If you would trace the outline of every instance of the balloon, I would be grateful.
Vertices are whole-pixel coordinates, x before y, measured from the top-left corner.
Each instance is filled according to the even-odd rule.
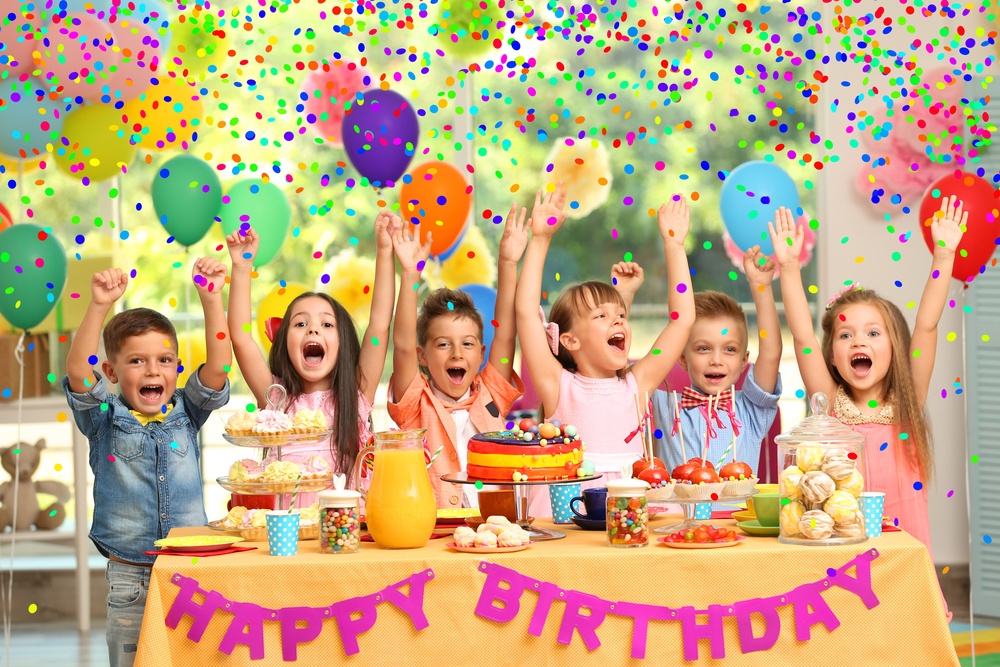
[[[120,113],[110,105],[98,104],[81,106],[66,117],[63,133],[64,138],[68,145],[58,144],[54,150],[55,163],[61,171],[78,179],[96,182],[121,174],[135,155],[135,147],[130,144]]]
[[[205,161],[189,155],[180,155],[163,164],[153,182],[152,197],[155,211],[166,231],[184,246],[190,246],[202,239],[211,227],[222,206],[222,186],[214,169]]]
[[[411,104],[400,95],[391,90],[369,89],[358,94],[345,113],[342,123],[342,138],[347,156],[360,174],[376,186],[385,186],[397,181],[406,170],[415,152],[419,134],[419,127],[416,114]]]
[[[492,50],[494,36],[489,28],[496,25],[497,19],[502,17],[497,8],[495,0],[442,0],[437,36],[444,45],[444,50],[456,56],[474,57]],[[502,36],[496,31],[495,36]]]
[[[751,161],[740,165],[730,173],[723,184],[720,194],[720,208],[724,224],[731,237],[740,249],[744,250],[759,244],[764,255],[774,255],[773,245],[768,232],[767,223],[772,220],[775,210],[782,206],[791,209],[796,216],[801,215],[799,196],[794,182],[782,168],[772,163],[761,161]]]
[[[438,255],[434,256],[435,259],[442,262],[449,260],[458,250],[464,238],[468,225],[461,230],[458,237],[450,247]]]
[[[33,51],[40,46],[40,31],[41,23],[37,13],[29,11],[27,4],[22,5],[21,0],[0,0],[0,16],[7,17],[14,14],[15,18],[6,23],[0,20],[0,80],[14,79],[24,73],[32,71],[33,66]]]
[[[259,337],[264,349],[265,353],[269,352],[272,346],[272,342],[266,334],[266,323],[271,318],[283,318],[289,306],[295,298],[309,291],[307,286],[296,283],[290,283],[283,287],[279,286],[274,288],[263,298],[258,306],[256,320]]]
[[[9,176],[17,176],[18,172],[19,166],[22,174],[26,175],[35,171],[42,167],[45,162],[45,157],[40,157],[33,159],[24,159],[8,158],[0,152],[0,174],[6,174]]]
[[[335,146],[342,146],[342,127],[345,105],[350,104],[358,92],[373,83],[373,77],[367,69],[354,63],[329,64],[323,63],[321,68],[311,72],[305,80],[302,91],[307,97],[305,104],[306,118],[307,122],[314,124],[317,133]]]
[[[459,290],[469,295],[484,321],[483,340],[485,347],[485,355],[480,370],[484,367],[488,360],[496,328],[491,324],[495,317],[495,306],[497,294],[496,289],[480,284],[463,285]]]
[[[542,303],[551,304],[564,286],[581,279],[581,274],[577,261],[573,255],[561,247],[551,247],[546,257],[543,271],[542,288]]]
[[[162,48],[159,40],[150,28],[134,20],[126,19],[115,23],[111,28],[113,48],[118,51],[119,59],[114,70],[109,72],[107,85],[112,99],[132,100],[138,97],[149,89],[157,79],[158,75],[153,69],[162,66]]]
[[[1000,241],[1000,225],[996,224],[1000,216],[1000,194],[991,183],[973,174],[957,172],[941,178],[930,185],[924,195],[920,208],[921,231],[928,249],[933,253],[933,244],[930,227],[931,221],[940,209],[941,199],[952,195],[956,196],[968,213],[967,228],[963,235],[957,251],[951,276],[965,282],[969,282],[984,270]]]
[[[0,232],[0,314],[15,328],[27,330],[41,323],[52,310],[61,296],[66,283],[68,270],[66,255],[62,245],[54,235],[35,225],[25,223],[14,225]]]
[[[576,219],[583,218],[606,202],[611,192],[612,174],[610,166],[610,156],[603,144],[596,139],[578,140],[570,137],[557,141],[545,159],[546,166],[542,174],[543,182],[553,185],[561,181],[565,189],[567,202],[567,216]]]
[[[128,120],[126,125],[132,133],[131,141],[147,149],[160,151],[176,146],[187,149],[190,143],[196,139],[196,131],[200,124],[204,109],[198,90],[181,78],[165,77],[138,98],[125,104],[121,114]]]
[[[122,55],[106,44],[112,35],[111,26],[94,16],[84,13],[68,15],[47,27],[47,48],[39,45],[38,50],[41,61],[39,69],[44,73],[44,78],[49,85],[57,85],[60,99],[80,97],[89,101],[99,101],[103,95],[102,88],[107,85],[110,72],[122,64]]]
[[[1,231],[13,225],[14,221],[13,216],[8,208],[1,203],[0,204],[0,231]]]
[[[66,116],[65,104],[55,100],[56,95],[47,93],[47,87],[36,79],[29,79],[25,82],[15,81],[8,86],[4,86],[3,98],[6,103],[0,108],[0,153],[18,159],[33,159],[48,152],[48,144],[56,144],[63,130]]]
[[[178,347],[177,354],[183,368],[177,379],[177,387],[183,387],[190,375],[206,362],[207,354],[205,334],[204,330],[192,330],[191,332],[183,331],[178,331],[177,336]]]
[[[404,220],[416,225],[421,241],[425,240],[428,232],[432,233],[431,257],[441,257],[448,250],[454,251],[467,224],[472,201],[471,195],[472,187],[457,169],[444,162],[428,162],[420,165],[405,178],[400,193],[400,215]]]
[[[172,37],[171,49],[166,60],[167,72],[177,72],[186,78],[200,79],[207,73],[216,71],[227,59],[231,41],[230,34],[214,15],[196,4],[190,11],[178,15],[171,23],[170,33]]]
[[[349,247],[332,256],[323,269],[323,273],[331,278],[327,284],[317,284],[316,291],[325,291],[345,308],[359,327],[364,327],[369,320],[372,300],[375,274],[375,260],[369,255],[356,256],[353,246]]]
[[[491,286],[496,279],[496,260],[480,229],[475,225],[469,225],[465,233],[453,255],[441,264],[437,277],[445,286],[454,289],[460,285],[475,283]],[[425,267],[424,274],[429,273]],[[425,276],[425,280],[430,280]]]
[[[223,232],[228,235],[238,230],[243,223],[248,223],[258,234],[260,238],[258,251],[254,262],[256,266],[263,266],[274,258],[282,246],[289,229],[291,217],[290,206],[283,192],[271,182],[263,183],[256,179],[247,179],[235,183],[224,198],[220,214]]]
[[[102,11],[106,15],[110,12],[112,5],[111,0],[58,0],[53,3],[54,7],[54,13],[61,16],[85,14],[92,14],[97,15],[100,19]],[[91,6],[91,12],[86,8]],[[60,7],[64,4],[65,8]]]

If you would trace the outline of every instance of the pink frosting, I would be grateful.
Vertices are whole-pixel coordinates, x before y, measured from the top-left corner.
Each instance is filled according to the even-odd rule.
[[[242,522],[241,529],[248,529],[253,528],[252,520],[254,515],[258,512],[263,510],[255,509],[250,509],[246,511],[242,517]]]
[[[282,412],[271,410],[261,410],[258,414],[257,424],[255,430],[259,431],[274,432],[279,432],[291,429],[292,425],[292,419]]]
[[[319,456],[310,456],[302,467],[303,474],[323,475],[327,475],[331,472],[330,467],[326,460]]]
[[[245,458],[240,461],[247,473],[251,477],[256,477],[262,475],[262,470],[261,465],[251,459],[247,459]]]

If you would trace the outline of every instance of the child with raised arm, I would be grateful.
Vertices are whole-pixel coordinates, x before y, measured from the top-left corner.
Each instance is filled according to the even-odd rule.
[[[387,211],[380,211],[375,220],[376,266],[369,323],[361,342],[352,318],[342,304],[323,292],[308,292],[297,297],[288,307],[275,333],[269,357],[265,357],[251,336],[250,286],[252,265],[259,246],[259,237],[251,227],[241,229],[226,237],[233,266],[228,316],[236,358],[244,378],[259,404],[264,406],[266,387],[276,383],[286,388],[288,401],[283,410],[292,417],[301,409],[320,410],[333,432],[330,439],[317,445],[295,444],[282,446],[282,460],[315,467],[322,462],[333,472],[350,475],[357,453],[370,436],[369,417],[385,363],[395,286],[391,234],[400,219]],[[300,492],[297,505],[304,508],[316,500],[316,494]],[[276,458],[272,453],[263,463],[269,463]]]
[[[226,278],[226,267],[217,260],[202,257],[194,263],[193,278],[205,316],[206,362],[191,374],[182,390],[177,388],[179,358],[176,332],[168,317],[147,308],[128,309],[112,317],[103,331],[106,358],[99,373],[94,367],[104,320],[128,285],[128,275],[116,267],[93,275],[91,286],[92,299],[70,348],[62,385],[78,428],[89,439],[91,468],[94,474],[94,513],[90,537],[101,554],[108,558],[107,577],[109,583],[107,641],[112,667],[130,666],[134,662],[154,557],[143,554],[176,526],[202,526],[207,524],[197,434],[212,412],[229,402],[228,370],[233,357],[220,293]],[[109,393],[108,383],[120,385],[120,394]]]
[[[544,262],[551,240],[565,220],[563,205],[565,196],[561,184],[544,198],[537,194],[532,215],[531,234],[517,288],[516,311],[521,350],[547,418],[576,426],[586,445],[585,459],[594,461],[603,478],[587,486],[600,486],[621,476],[621,469],[642,456],[642,438],[627,438],[639,423],[635,401],[653,393],[681,354],[692,329],[695,313],[684,241],[689,228],[690,212],[685,198],[677,196],[659,208],[657,217],[666,259],[671,319],[646,355],[629,368],[627,359],[632,337],[624,300],[613,286],[596,280],[566,287],[552,304],[548,326],[539,320],[540,299]],[[530,511],[545,513],[545,493],[533,493]]]
[[[933,470],[931,436],[924,410],[936,353],[938,324],[944,309],[955,256],[968,215],[954,197],[942,199],[940,211],[929,221],[934,247],[931,271],[921,297],[912,334],[899,308],[873,291],[852,285],[830,300],[822,319],[823,343],[818,345],[797,262],[804,238],[803,227],[796,226],[791,211],[780,209],[774,224],[769,226],[780,267],[780,279],[788,324],[793,337],[797,362],[809,397],[819,391],[832,398],[833,411],[840,421],[865,437],[865,490],[885,492],[885,514],[931,550],[927,492]]]
[[[466,469],[468,440],[479,433],[503,430],[505,417],[514,401],[523,393],[523,385],[512,367],[515,348],[514,298],[517,281],[517,264],[527,243],[526,209],[518,210],[515,203],[508,214],[498,253],[498,287],[494,312],[497,325],[487,362],[484,367],[484,323],[471,298],[461,291],[442,288],[429,294],[417,315],[417,292],[419,268],[429,255],[430,233],[423,248],[403,227],[394,233],[394,248],[403,272],[395,317],[393,371],[390,383],[388,410],[393,420],[403,429],[427,428],[427,448],[432,453],[441,448],[429,471],[439,507],[478,507],[476,488],[443,482],[440,475]]]

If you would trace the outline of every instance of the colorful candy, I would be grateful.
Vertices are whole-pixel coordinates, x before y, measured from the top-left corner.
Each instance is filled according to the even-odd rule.
[[[323,507],[320,516],[321,523],[320,542],[320,553],[353,553],[358,551],[360,547],[360,524],[358,508],[354,507]]]
[[[621,547],[632,547],[645,546],[648,542],[648,521],[647,500],[645,495],[639,496],[609,496],[607,503],[607,518],[606,525],[609,545]]]

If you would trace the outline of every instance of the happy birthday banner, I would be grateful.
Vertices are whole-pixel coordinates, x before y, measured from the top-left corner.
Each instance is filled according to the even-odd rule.
[[[880,604],[871,586],[871,562],[880,554],[874,548],[859,555],[821,580],[804,584],[784,594],[735,602],[730,605],[711,605],[705,610],[608,600],[526,576],[508,568],[484,561],[478,568],[487,575],[474,612],[479,617],[500,623],[508,623],[520,614],[522,597],[527,590],[537,595],[527,632],[540,638],[555,601],[564,603],[557,639],[560,644],[570,645],[575,630],[591,652],[602,646],[597,632],[608,615],[633,619],[631,658],[644,659],[650,621],[681,622],[685,660],[698,660],[698,640],[709,639],[712,659],[725,658],[724,617],[736,617],[742,654],[772,649],[782,631],[778,608],[792,604],[797,641],[809,641],[813,625],[822,625],[831,632],[841,623],[821,594],[835,586],[855,594],[869,610]],[[334,621],[346,655],[359,654],[358,636],[375,627],[380,603],[388,603],[407,615],[417,632],[430,626],[423,609],[425,586],[434,576],[433,570],[427,569],[371,594],[352,598],[323,607],[288,607],[272,610],[255,604],[229,600],[215,591],[204,591],[194,579],[175,573],[170,580],[181,588],[164,621],[173,630],[185,615],[193,620],[186,637],[199,643],[218,610],[232,616],[218,650],[230,656],[237,645],[247,645],[252,660],[264,659],[264,622],[280,623],[283,660],[296,661],[298,645],[317,639],[326,620]],[[763,635],[755,637],[752,622],[753,613],[761,615],[765,621]],[[698,622],[698,616],[708,616],[705,623]],[[196,594],[205,600],[197,603]],[[847,574],[854,567],[854,576]]]

